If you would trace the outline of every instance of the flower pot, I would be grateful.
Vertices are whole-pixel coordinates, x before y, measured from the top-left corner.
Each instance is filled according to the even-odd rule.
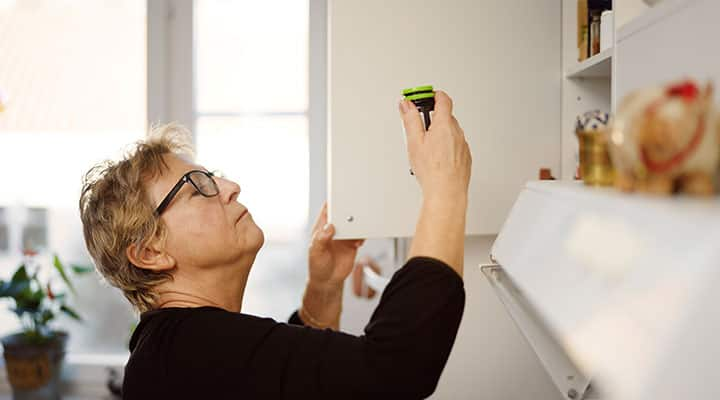
[[[54,337],[42,344],[30,343],[22,333],[5,336],[1,339],[3,346],[8,379],[13,389],[13,398],[17,400],[36,399],[40,400],[53,399],[60,399],[60,377],[68,336],[66,332],[54,332]]]

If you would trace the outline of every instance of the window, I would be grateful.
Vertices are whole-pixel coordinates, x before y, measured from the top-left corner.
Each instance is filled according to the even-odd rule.
[[[146,2],[142,0],[0,1],[0,89],[5,95],[5,109],[0,115],[0,168],[5,172],[0,202],[0,277],[7,279],[19,264],[23,248],[33,247],[49,258],[52,251],[68,262],[89,264],[77,208],[82,175],[95,163],[120,154],[122,147],[144,136],[146,121]],[[76,281],[79,296],[73,302],[86,322],[77,323],[68,319],[60,321],[62,328],[70,331],[69,353],[127,353],[127,341],[130,330],[136,319],[128,303],[117,290],[101,284],[97,276],[91,275]],[[0,311],[0,336],[19,328],[14,315],[2,307]]]
[[[200,0],[195,2],[194,18],[195,44],[195,132],[198,161],[207,167],[219,169],[242,186],[239,201],[246,205],[265,234],[266,241],[255,262],[244,298],[243,312],[285,320],[293,309],[299,305],[307,271],[307,235],[309,190],[308,89],[308,40],[309,6],[306,0],[239,1],[235,0]]]
[[[0,168],[17,173],[7,174],[0,195],[0,277],[8,278],[20,262],[23,248],[33,246],[49,258],[56,251],[67,263],[91,263],[83,240],[77,205],[82,175],[96,162],[119,157],[128,144],[144,136],[147,119],[147,94],[148,2],[143,0],[8,1],[0,1],[0,86],[5,110],[0,114]],[[194,53],[193,79],[194,93],[192,118],[199,163],[219,169],[243,187],[239,200],[249,207],[267,239],[257,259],[245,294],[243,311],[284,320],[300,301],[307,273],[307,229],[309,194],[308,83],[308,43],[309,5],[307,0],[265,1],[196,0],[193,5],[194,42],[169,43],[168,47],[185,46]],[[71,333],[69,349],[70,354],[127,354],[127,342],[136,317],[120,292],[103,284],[94,274],[77,281],[78,296],[74,303],[86,322],[59,321]],[[14,315],[0,306],[0,336],[19,328]],[[170,7],[185,7],[186,2],[172,3]],[[174,68],[168,58],[164,68]],[[153,93],[153,100],[167,94]],[[171,11],[158,17],[169,18]]]
[[[28,208],[26,211],[27,216],[22,233],[22,249],[47,249],[47,210],[43,208]]]

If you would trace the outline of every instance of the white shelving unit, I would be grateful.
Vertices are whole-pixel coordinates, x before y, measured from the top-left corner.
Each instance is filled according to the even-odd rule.
[[[562,0],[562,66],[564,73],[562,85],[562,105],[561,122],[562,126],[561,141],[561,179],[571,179],[575,176],[577,161],[576,151],[577,147],[577,140],[575,134],[575,121],[577,116],[591,110],[612,111],[612,82],[613,62],[615,50],[614,46],[588,58],[582,62],[578,62],[577,36],[577,0]]]
[[[575,173],[575,116],[592,109],[613,112],[618,99],[637,88],[683,78],[720,82],[720,56],[713,50],[720,33],[715,17],[720,13],[720,2],[713,0],[665,0],[651,9],[635,0],[614,1],[616,22],[621,11],[622,26],[615,30],[613,47],[584,61],[577,62],[576,35],[576,0],[563,0],[562,175],[565,181],[528,183],[516,201],[492,249],[493,266],[483,266],[484,272],[565,399],[597,398],[619,400],[653,399],[720,398],[717,338],[720,334],[720,314],[716,309],[720,296],[716,289],[720,282],[720,198],[658,197],[624,194],[612,189],[593,189],[569,180]]]
[[[589,78],[605,78],[609,79],[611,76],[611,64],[613,49],[609,48],[571,67],[567,70],[565,75],[566,79]]]

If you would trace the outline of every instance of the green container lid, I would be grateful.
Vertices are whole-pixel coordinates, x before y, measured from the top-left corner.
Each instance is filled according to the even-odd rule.
[[[410,101],[423,99],[430,98],[434,98],[435,94],[431,92],[432,93],[420,93],[407,96],[404,98]]]
[[[421,86],[412,88],[404,89],[402,92],[403,96],[408,100],[414,100],[418,99],[434,97],[433,86],[429,85]]]

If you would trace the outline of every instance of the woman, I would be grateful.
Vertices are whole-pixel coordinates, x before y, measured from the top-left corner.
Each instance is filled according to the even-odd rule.
[[[407,263],[392,277],[362,337],[338,332],[343,283],[352,270],[360,240],[333,241],[334,227],[326,223],[325,207],[315,225],[309,253],[309,277],[301,306],[286,324],[241,313],[242,296],[252,264],[265,239],[246,208],[236,200],[241,190],[237,183],[215,176],[191,161],[186,131],[172,125],[155,130],[121,161],[102,164],[88,171],[79,202],[86,244],[99,272],[125,295],[142,316],[130,342],[131,355],[125,370],[124,398],[421,398],[432,394],[449,354],[463,313],[465,295],[462,280],[466,207],[471,158],[463,132],[452,114],[452,101],[444,92],[437,92],[433,124],[426,134],[417,109],[405,100],[399,106],[407,137],[410,162],[423,192],[423,203]]]

